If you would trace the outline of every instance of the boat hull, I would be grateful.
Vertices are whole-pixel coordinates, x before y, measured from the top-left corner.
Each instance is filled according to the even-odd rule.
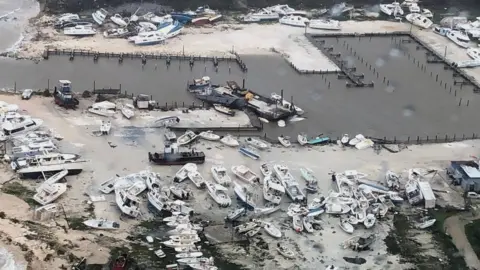
[[[149,153],[148,156],[150,162],[159,165],[184,165],[188,163],[203,164],[205,161],[205,154],[202,152],[179,152],[174,154],[156,153]]]
[[[20,169],[16,172],[23,178],[34,179],[38,179],[39,177],[43,177],[43,175],[41,171],[29,171]],[[83,170],[83,168],[78,168],[74,169],[68,169],[68,174],[66,175],[76,175],[80,174]],[[43,173],[52,174],[58,173],[64,170],[64,169],[59,168],[57,169],[47,170],[43,170]]]

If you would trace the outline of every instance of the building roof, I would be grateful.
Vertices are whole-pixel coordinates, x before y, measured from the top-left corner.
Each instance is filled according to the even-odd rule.
[[[477,168],[463,164],[464,165],[460,165],[460,168],[462,168],[466,175],[471,178],[480,178],[480,170]]]

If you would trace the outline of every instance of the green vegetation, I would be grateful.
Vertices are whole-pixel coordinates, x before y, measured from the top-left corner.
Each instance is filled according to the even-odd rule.
[[[1,191],[8,194],[13,195],[19,198],[20,198],[26,202],[31,206],[34,206],[39,204],[33,200],[33,196],[34,196],[36,192],[18,182],[14,181],[6,183],[2,186]]]
[[[90,228],[83,223],[86,220],[82,217],[69,217],[67,219],[69,226],[70,229],[77,230],[87,230]]]
[[[465,225],[465,233],[468,240],[478,258],[480,258],[480,219],[476,219],[478,220],[474,220],[470,223]]]

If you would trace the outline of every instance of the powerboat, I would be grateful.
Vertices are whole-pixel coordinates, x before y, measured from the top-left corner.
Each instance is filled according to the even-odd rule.
[[[187,131],[177,139],[177,143],[179,146],[188,144],[192,142],[196,139],[197,139],[198,135],[196,134],[192,131],[189,130]]]
[[[51,203],[61,196],[62,194],[66,192],[67,188],[67,185],[62,183],[56,183],[52,184],[44,184],[38,189],[36,194],[32,198],[38,203],[44,206]]]
[[[480,49],[476,48],[468,48],[467,51],[467,55],[474,60],[480,60]]]
[[[109,117],[113,116],[115,113],[116,106],[114,103],[106,101],[102,101],[104,102],[94,103],[90,108],[89,106],[88,110],[90,113],[102,116]]]
[[[468,36],[462,32],[461,31],[453,30],[447,33],[446,37],[456,44],[460,47],[465,48],[469,48],[470,46],[470,40]]]
[[[169,201],[168,200],[168,197],[165,196],[164,192],[162,192],[160,188],[155,188],[153,189],[152,189],[147,192],[147,196],[149,203],[153,206],[159,211],[160,211],[164,210],[165,202]]]
[[[97,229],[112,230],[118,229],[120,228],[120,224],[117,222],[104,219],[91,219],[83,222],[83,224],[89,227]]]
[[[246,143],[256,148],[261,150],[265,150],[269,148],[269,145],[265,142],[262,140],[251,137],[247,137],[245,140]]]
[[[232,135],[228,134],[219,140],[219,141],[228,146],[235,147],[239,146],[239,143]]]
[[[433,13],[428,9],[422,9],[422,15],[423,15],[428,18],[433,18]]]
[[[254,13],[250,13],[244,16],[243,21],[246,22],[254,22],[271,21],[275,21],[279,19],[279,14],[270,10],[264,8]]]
[[[275,164],[274,166],[273,164],[273,172],[276,177],[281,181],[285,181],[294,180],[294,178],[290,171],[288,167],[284,165]]]
[[[285,189],[282,185],[279,180],[274,177],[270,174],[265,177],[263,183],[263,196],[265,200],[271,202],[275,204],[280,204],[281,201],[285,193]]]
[[[193,182],[196,187],[200,189],[205,187],[205,180],[201,174],[197,171],[189,171],[187,174],[189,179]]]
[[[1,127],[0,142],[18,135],[26,133],[30,131],[34,131],[43,125],[43,120],[37,118],[33,118],[22,116],[23,117],[16,118],[9,121],[4,122]]]
[[[158,16],[151,12],[149,12],[145,14],[141,17],[145,20],[155,24],[160,24],[169,22],[169,23],[173,22],[173,19],[171,15],[159,16]]]
[[[194,163],[187,163],[176,173],[174,178],[174,182],[181,182],[187,179],[188,177],[188,172],[197,170],[197,165]]]
[[[276,93],[271,93],[271,94],[270,98],[278,104],[285,108],[285,109],[292,110],[294,109],[297,114],[302,115],[304,112],[304,110],[299,107],[294,105],[283,98],[282,95],[280,95]]]
[[[109,29],[103,32],[103,36],[106,38],[122,38],[126,36],[131,33],[125,28],[115,28],[113,29]]]
[[[272,170],[270,165],[268,163],[264,163],[260,165],[260,170],[262,174],[262,175],[266,177],[268,175],[272,174]]]
[[[159,44],[165,41],[166,40],[166,36],[161,33],[157,31],[153,31],[155,32],[148,32],[148,34],[140,36],[134,40],[135,45],[140,46],[154,45]]]
[[[110,121],[102,121],[101,125],[100,126],[100,131],[102,135],[108,135],[110,133],[111,127],[112,126]]]
[[[91,36],[96,34],[97,32],[93,27],[85,25],[76,25],[78,26],[64,28],[64,35],[73,36]]]
[[[439,35],[444,36],[446,37],[447,33],[452,30],[449,28],[437,26],[436,26],[432,29],[434,30],[433,32]]]
[[[304,17],[292,15],[287,15],[289,16],[285,16],[279,19],[280,24],[281,24],[298,27],[306,27],[309,22],[309,19]]]
[[[120,14],[116,14],[110,17],[110,19],[111,21],[121,27],[126,27],[128,24],[128,20],[126,20],[123,18],[122,18]]]
[[[307,135],[303,133],[299,134],[298,133],[297,139],[298,143],[302,146],[306,144],[307,144],[308,140]]]
[[[404,13],[404,12],[401,6],[398,2],[394,2],[390,4],[380,4],[380,10],[384,13],[389,16],[395,16],[400,15],[401,17]]]
[[[175,37],[175,36],[179,35],[181,31],[183,28],[183,24],[182,24],[177,21],[173,21],[175,22],[165,23],[164,25],[160,25],[158,29],[159,32],[164,35],[166,39]]]
[[[287,14],[295,11],[296,10],[292,8],[285,4],[277,4],[279,5],[270,6],[272,7],[267,7],[266,10],[271,11],[271,12],[279,14],[280,16],[284,16],[287,15]]]
[[[199,136],[204,139],[207,140],[212,141],[216,141],[220,139],[220,136],[214,133],[212,132],[214,131],[208,130],[210,131],[205,131],[200,133]]]
[[[417,3],[413,3],[407,8],[409,8],[409,12],[412,13],[420,13],[421,11],[421,10]]]
[[[311,20],[308,25],[310,28],[314,29],[333,30],[340,30],[341,28],[339,21],[330,19],[318,19],[314,20]]]
[[[17,172],[20,176],[28,178],[36,178],[44,174],[53,174],[64,170],[68,170],[68,175],[74,175],[78,174],[83,170],[86,160],[80,159],[80,156],[75,154],[49,153],[45,153],[40,155],[20,158],[16,160],[11,162],[11,166],[13,170]]]
[[[407,7],[411,6],[411,5],[419,3],[418,2],[418,0],[406,0],[400,5]]]
[[[250,210],[254,210],[256,207],[256,203],[254,202],[254,198],[253,194],[249,188],[245,186],[240,185],[235,182],[234,181],[235,186],[234,187],[234,192],[238,199]]]
[[[241,166],[233,166],[231,167],[231,171],[240,179],[245,182],[249,184],[253,184],[254,182],[259,181],[259,179],[258,175],[253,172],[252,170],[247,167],[243,165],[239,165]]]
[[[231,180],[230,176],[229,176],[226,168],[222,166],[217,165],[211,167],[211,172],[215,181],[219,184],[225,186],[229,186],[231,182]]]
[[[429,19],[423,15],[418,13],[411,13],[405,16],[406,20],[415,25],[421,28],[426,29],[430,28],[432,26],[433,22]]]
[[[228,189],[225,187],[219,184],[215,184],[211,182],[207,181],[205,181],[206,186],[209,194],[216,203],[221,207],[227,207],[231,205],[231,199],[228,195]]]
[[[105,9],[102,8],[92,13],[92,17],[95,22],[99,25],[102,25],[104,22],[108,13]]]
[[[130,104],[127,103],[122,106],[121,111],[122,114],[125,118],[130,119],[135,116],[134,110],[134,106]]]
[[[279,143],[285,147],[287,147],[287,148],[291,146],[291,141],[290,143],[289,137],[281,135],[281,136],[278,137]]]
[[[124,190],[116,190],[115,193],[116,202],[118,206],[123,213],[127,215],[135,218],[139,216],[140,212],[139,207],[140,203],[139,199],[135,196],[132,195],[128,192]]]

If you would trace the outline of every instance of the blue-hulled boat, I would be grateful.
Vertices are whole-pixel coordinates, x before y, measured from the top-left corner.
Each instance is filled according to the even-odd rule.
[[[330,142],[330,138],[328,137],[317,137],[313,139],[312,139],[307,142],[308,144],[313,145],[325,143],[329,143]]]
[[[167,22],[159,26],[157,31],[163,34],[167,38],[171,38],[178,35],[179,34],[183,28],[183,24],[178,21],[175,21],[171,23]]]
[[[183,24],[187,24],[187,23],[191,22],[192,18],[192,17],[182,13],[172,13],[171,15],[173,19]]]
[[[251,158],[255,160],[258,160],[260,158],[259,154],[258,154],[252,149],[247,148],[249,147],[240,147],[239,150],[239,152],[246,156]]]

